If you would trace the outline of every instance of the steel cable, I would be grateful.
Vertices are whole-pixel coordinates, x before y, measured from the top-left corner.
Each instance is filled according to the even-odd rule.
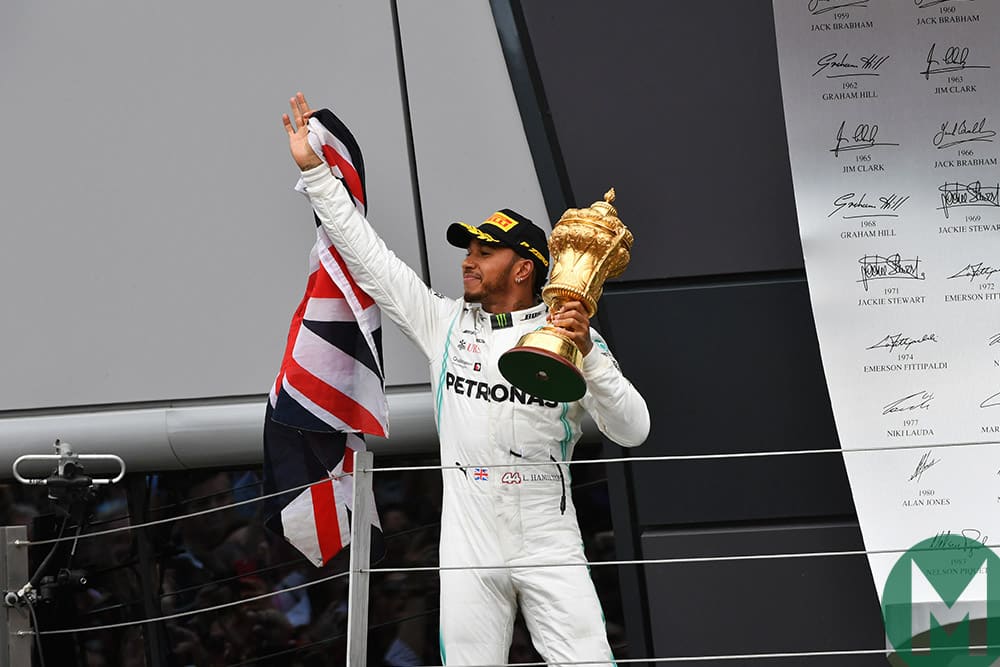
[[[683,455],[672,455],[560,461],[558,465],[572,465],[710,460],[825,454],[845,454],[934,449],[967,446],[983,446],[1000,444],[993,441],[983,442],[953,443],[930,445],[913,445],[848,449],[785,450],[778,451]],[[72,539],[82,539],[180,521],[266,500],[297,491],[301,491],[321,482],[312,482],[273,493],[187,514],[110,529],[83,534],[72,538],[57,538],[37,541],[15,540],[9,544],[16,546],[31,546],[51,544]],[[378,473],[393,472],[456,470],[472,467],[472,465],[434,465],[430,466],[409,466],[378,468],[357,468],[361,472]],[[540,462],[520,461],[474,466],[488,468],[536,467],[553,465],[551,461]],[[348,476],[344,474],[330,479]]]

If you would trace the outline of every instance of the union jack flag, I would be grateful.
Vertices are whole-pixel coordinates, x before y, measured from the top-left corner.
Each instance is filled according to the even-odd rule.
[[[271,390],[264,428],[264,486],[265,494],[316,482],[282,507],[276,507],[266,524],[306,555],[317,567],[324,564],[350,542],[349,517],[352,501],[354,451],[364,450],[363,434],[387,435],[387,409],[382,368],[380,314],[372,299],[359,288],[317,220],[317,239],[309,256],[309,275],[305,293],[293,316],[280,369]],[[359,146],[346,126],[329,109],[316,112],[309,121],[309,143],[347,188],[360,212],[366,212],[363,160]],[[301,179],[295,189],[306,193]]]
[[[317,239],[309,256],[309,275],[305,293],[293,316],[280,369],[270,395],[274,420],[296,428],[324,432],[367,433],[384,437],[387,433],[387,408],[382,367],[380,312],[370,297],[359,288],[317,219]],[[315,152],[322,157],[347,188],[362,215],[367,212],[363,162],[359,146],[347,127],[329,110],[316,111],[309,121],[309,140]],[[295,189],[305,193],[304,183],[300,180]]]
[[[473,474],[474,480],[479,481],[488,481],[489,475],[487,468],[474,468]]]

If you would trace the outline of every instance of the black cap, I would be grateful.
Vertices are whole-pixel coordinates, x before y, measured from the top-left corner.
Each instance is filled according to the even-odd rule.
[[[536,291],[540,288],[548,274],[549,262],[549,253],[545,232],[530,220],[510,209],[505,208],[493,214],[477,227],[461,222],[453,223],[448,227],[446,237],[449,243],[459,248],[467,248],[473,238],[483,243],[509,247],[519,255],[534,262],[536,270]]]

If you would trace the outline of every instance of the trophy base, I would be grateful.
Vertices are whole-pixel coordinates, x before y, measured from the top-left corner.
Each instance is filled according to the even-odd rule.
[[[586,392],[586,384],[582,372],[582,354],[572,340],[544,328],[525,335],[520,340],[518,345],[501,355],[498,366],[501,373],[511,384],[539,398],[561,402],[571,402],[581,399]]]

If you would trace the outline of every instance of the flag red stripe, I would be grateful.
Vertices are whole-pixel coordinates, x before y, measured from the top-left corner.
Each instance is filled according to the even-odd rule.
[[[354,450],[350,447],[346,447],[343,461],[342,462],[343,466],[342,469],[345,474],[353,474],[354,470]]]
[[[384,437],[385,433],[380,423],[367,408],[339,390],[311,373],[299,364],[295,359],[290,357],[284,372],[296,389],[325,410],[335,415],[353,429]]]
[[[342,291],[325,270],[321,270],[316,277],[314,286],[309,296],[321,298],[343,298],[344,296]]]
[[[343,157],[331,146],[323,144],[322,149],[327,162],[331,166],[338,166],[343,176],[345,183],[350,193],[363,205],[365,205],[364,195],[359,176],[352,163]]]
[[[375,303],[373,299],[357,285],[355,280],[345,264],[343,258],[332,244],[329,248],[331,254],[350,284],[351,288],[361,305],[363,309],[367,309]]]
[[[332,480],[327,479],[310,487],[317,540],[324,564],[343,548],[340,539],[340,531],[335,502]]]
[[[319,271],[315,271],[309,276],[304,296],[295,311],[290,324],[285,349],[280,367],[279,373],[275,385],[275,392],[279,392],[287,369],[293,358],[293,352],[297,338],[302,326],[302,323],[307,304],[315,282],[316,277]]]

